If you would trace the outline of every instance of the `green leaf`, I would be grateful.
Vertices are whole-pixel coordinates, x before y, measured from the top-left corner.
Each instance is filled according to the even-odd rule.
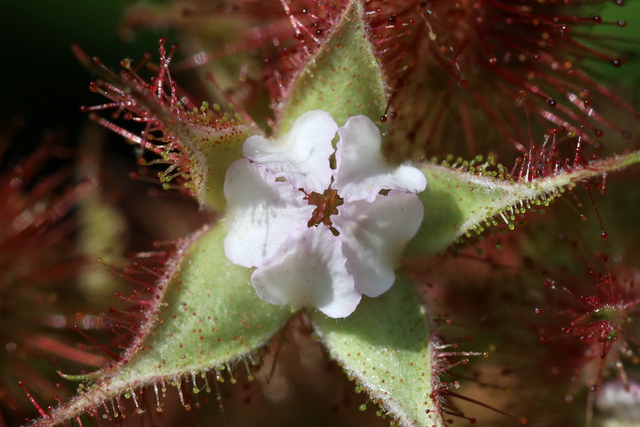
[[[515,214],[522,213],[534,205],[546,206],[567,188],[571,188],[582,181],[601,176],[609,172],[621,169],[633,164],[640,162],[640,151],[590,162],[585,166],[558,173],[549,177],[536,179],[525,183],[516,183],[481,174],[481,172],[471,173],[429,163],[425,164],[420,167],[427,178],[427,189],[419,195],[425,206],[425,217],[419,232],[407,247],[407,254],[434,254],[444,250],[463,236],[482,232],[485,227],[497,224],[496,218],[509,224]]]
[[[119,90],[115,92],[110,87],[106,92],[115,99],[125,99],[124,105],[130,103],[145,110],[145,121],[152,117],[163,134],[162,140],[166,147],[173,145],[179,146],[180,159],[169,160],[169,153],[164,160],[172,164],[162,178],[169,182],[172,174],[183,171],[187,166],[191,178],[188,184],[192,193],[202,206],[217,210],[223,210],[226,203],[223,193],[223,186],[227,168],[236,160],[242,158],[242,145],[250,135],[262,133],[250,119],[227,113],[216,120],[203,113],[209,108],[204,103],[200,112],[187,111],[177,100],[175,105],[168,106],[162,97],[136,79],[124,79],[110,71],[105,67],[91,58],[79,46],[73,46],[73,51],[80,62],[100,78]],[[105,123],[95,115],[90,115],[95,121]],[[168,147],[167,153],[172,150]]]
[[[375,121],[385,112],[386,100],[382,74],[365,32],[364,11],[360,1],[353,1],[349,6],[327,41],[319,50],[315,57],[309,62],[288,92],[285,105],[279,115],[280,119],[279,132],[286,133],[296,119],[306,112],[319,109],[329,112],[338,125],[342,126],[350,116],[364,115]]]
[[[235,161],[242,158],[242,147],[247,138],[253,134],[261,133],[252,126],[240,124],[236,126],[230,126],[226,128],[199,128],[183,125],[182,130],[177,125],[174,131],[182,140],[190,162],[191,173],[197,198],[201,205],[212,209],[223,210],[226,204],[223,188],[227,168]]]
[[[56,409],[49,417],[41,419],[36,425],[46,426],[60,424],[85,412],[99,408],[102,402],[127,393],[134,395],[135,390],[158,382],[179,383],[182,378],[212,371],[218,372],[226,366],[246,357],[269,341],[291,316],[290,309],[264,303],[257,296],[250,282],[251,270],[230,263],[224,253],[223,240],[226,230],[222,224],[215,228],[202,231],[191,244],[178,253],[180,261],[162,285],[162,293],[138,342],[115,364],[87,377],[95,381],[84,387],[84,391],[69,402]]]
[[[333,357],[369,396],[371,400],[396,419],[400,426],[441,426],[442,422],[437,405],[432,393],[438,378],[433,378],[434,364],[433,347],[430,341],[430,331],[428,315],[413,286],[407,278],[399,275],[395,284],[388,292],[377,298],[364,298],[354,313],[346,319],[337,321],[318,314],[315,319],[317,331]]]

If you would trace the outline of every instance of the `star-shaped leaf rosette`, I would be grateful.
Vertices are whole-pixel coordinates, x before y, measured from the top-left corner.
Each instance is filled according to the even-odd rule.
[[[517,178],[490,171],[491,161],[465,168],[423,161],[391,164],[382,153],[388,125],[383,119],[390,94],[369,37],[362,1],[346,2],[314,52],[308,52],[300,69],[282,89],[282,97],[275,105],[275,133],[268,138],[237,102],[234,111],[193,105],[177,92],[169,74],[166,50],[161,46],[163,60],[153,84],[143,83],[128,62],[119,77],[78,51],[78,57],[104,79],[91,87],[114,101],[91,109],[117,108],[146,125],[141,136],[134,135],[96,115],[91,117],[171,164],[162,179],[176,183],[199,201],[203,209],[221,211],[221,219],[182,241],[154,289],[147,318],[139,326],[135,342],[115,362],[94,373],[76,377],[84,382],[80,394],[38,420],[37,425],[57,425],[85,413],[109,417],[117,416],[122,394],[134,399],[136,407],[139,392],[154,388],[159,407],[158,385],[192,383],[194,390],[208,389],[207,375],[218,376],[243,360],[247,366],[295,314],[306,318],[331,356],[382,411],[401,426],[445,425],[438,375],[445,369],[440,344],[432,328],[433,310],[423,301],[401,264],[404,253],[426,257],[443,251],[465,236],[478,233],[502,217],[508,224],[514,212],[524,212],[529,205],[547,204],[568,187],[639,161],[639,152],[607,158],[563,164],[548,171],[531,159]],[[113,411],[100,413],[109,405]]]

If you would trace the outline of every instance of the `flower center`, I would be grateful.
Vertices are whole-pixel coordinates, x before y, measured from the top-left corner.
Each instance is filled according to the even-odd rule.
[[[308,227],[316,226],[322,223],[328,226],[334,234],[339,233],[332,226],[330,216],[338,213],[338,207],[344,203],[344,201],[338,194],[336,190],[329,188],[322,194],[315,192],[313,192],[306,197],[310,205],[315,205],[316,207],[312,214],[311,218],[308,223]]]

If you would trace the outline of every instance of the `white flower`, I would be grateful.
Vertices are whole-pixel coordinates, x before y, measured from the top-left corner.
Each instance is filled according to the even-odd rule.
[[[258,136],[249,137],[242,148],[245,159],[237,160],[227,171],[224,192],[228,205],[228,233],[224,242],[225,253],[233,263],[247,267],[257,267],[252,276],[252,283],[261,299],[272,304],[317,308],[331,318],[346,317],[354,311],[363,294],[374,298],[387,291],[395,281],[394,268],[406,243],[416,234],[423,218],[423,206],[416,194],[426,189],[426,179],[418,169],[405,165],[393,167],[386,164],[380,151],[381,135],[376,125],[365,116],[352,117],[340,129],[327,112],[315,110],[298,117],[287,136],[277,141]],[[332,142],[337,130],[339,137],[335,151]],[[335,152],[335,168],[331,168],[331,157]]]

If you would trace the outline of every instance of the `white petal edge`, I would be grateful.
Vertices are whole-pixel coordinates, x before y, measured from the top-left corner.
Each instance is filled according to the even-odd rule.
[[[329,317],[336,318],[346,317],[354,311],[361,299],[361,294],[355,290],[353,278],[348,272],[345,266],[345,258],[342,253],[340,239],[334,236],[327,227],[321,226],[295,230],[273,256],[252,274],[252,283],[259,297],[264,301],[272,304],[292,306],[296,308],[315,307]]]
[[[362,200],[346,203],[339,208],[339,214],[333,217],[333,225],[339,232],[343,245],[342,250],[347,260],[346,265],[349,272],[354,278],[355,290],[371,297],[377,297],[391,288],[395,281],[395,268],[400,259],[405,246],[410,239],[415,236],[422,222],[424,214],[424,206],[416,194],[393,190],[386,195],[378,195],[372,204]]]
[[[243,153],[245,157],[264,165],[274,174],[278,177],[283,177],[292,184],[294,188],[302,188],[309,193],[314,192],[322,194],[331,184],[332,171],[329,160],[334,151],[332,141],[338,129],[337,125],[327,112],[320,110],[314,110],[304,114],[295,121],[289,133],[275,140],[268,139],[258,135],[252,136],[247,139],[243,147]]]
[[[425,175],[416,168],[406,165],[402,165],[397,167],[388,165],[381,154],[381,134],[375,123],[365,116],[360,115],[349,118],[346,124],[338,130],[340,138],[337,144],[335,180],[332,188],[338,190],[339,195],[346,200],[364,200],[372,203],[381,189],[401,189],[415,193],[424,191],[427,185]]]
[[[250,162],[246,159],[240,159],[232,164],[227,171],[223,190],[227,201],[227,213],[226,218],[228,231],[224,241],[225,254],[232,263],[246,267],[257,267],[273,255],[291,232],[297,228],[306,227],[315,206],[309,205],[303,193],[291,187],[288,182],[276,182],[276,177],[264,168]]]

